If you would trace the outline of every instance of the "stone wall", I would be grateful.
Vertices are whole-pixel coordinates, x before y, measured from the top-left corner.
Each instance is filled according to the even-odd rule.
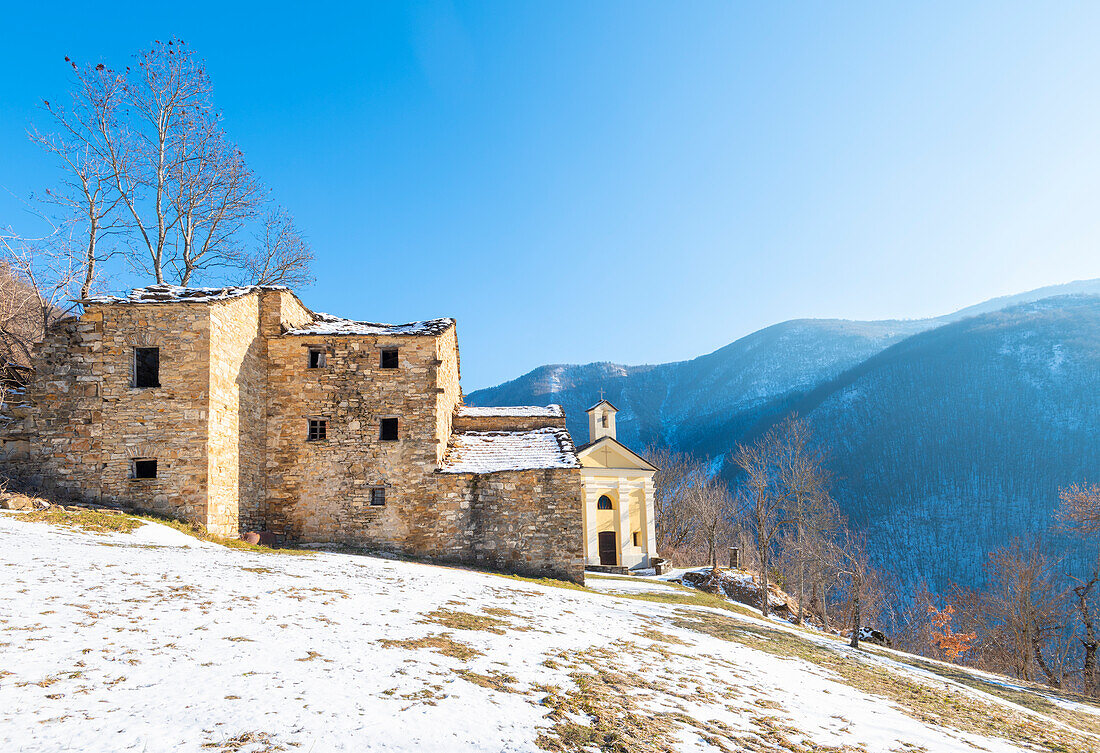
[[[416,523],[411,549],[432,553],[439,560],[478,565],[535,577],[550,577],[584,583],[584,536],[579,469],[543,469],[485,474],[438,474],[435,499],[413,510]]]
[[[454,431],[527,431],[551,426],[555,427],[566,428],[565,417],[527,416],[465,416],[456,414],[454,418]]]
[[[439,388],[439,347],[436,336],[309,336],[285,335],[268,340],[270,362],[267,427],[269,528],[291,540],[400,547],[410,534],[408,518],[401,512],[410,499],[421,499],[431,493],[431,479],[441,453],[437,402],[447,397],[446,387]],[[306,441],[309,418],[327,419],[327,440],[317,442]],[[380,440],[380,419],[391,416],[399,419],[399,439],[393,442]],[[380,350],[391,347],[399,348],[399,369],[380,369]],[[307,369],[309,348],[324,349],[327,365],[318,369]],[[385,487],[387,505],[371,507],[371,488]]]
[[[218,535],[235,536],[243,530],[261,529],[264,525],[265,499],[266,413],[265,409],[266,379],[266,355],[260,335],[260,296],[249,295],[210,305],[210,371],[207,528]]]

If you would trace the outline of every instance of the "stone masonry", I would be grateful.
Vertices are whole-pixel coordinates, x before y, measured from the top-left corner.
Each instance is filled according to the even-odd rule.
[[[397,326],[357,322],[310,312],[291,291],[280,288],[189,289],[154,285],[121,297],[97,297],[84,302],[84,314],[56,325],[37,350],[23,412],[5,428],[8,470],[39,487],[87,499],[118,502],[201,524],[213,533],[231,537],[248,530],[271,530],[286,542],[343,544],[536,575],[583,581],[583,532],[579,462],[564,428],[551,453],[504,457],[523,432],[565,425],[559,408],[494,409],[489,417],[461,405],[456,326],[450,318]],[[469,435],[502,456],[472,473],[450,468],[456,437]],[[159,349],[159,387],[136,387],[136,348]],[[155,478],[135,478],[139,460],[156,460]]]

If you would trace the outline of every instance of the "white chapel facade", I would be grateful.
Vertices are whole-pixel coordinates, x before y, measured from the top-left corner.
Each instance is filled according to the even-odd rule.
[[[653,477],[657,469],[616,439],[616,408],[608,400],[602,400],[587,410],[589,421],[589,442],[576,450],[581,466],[586,566],[614,568],[626,570],[651,568],[657,556],[654,513]]]

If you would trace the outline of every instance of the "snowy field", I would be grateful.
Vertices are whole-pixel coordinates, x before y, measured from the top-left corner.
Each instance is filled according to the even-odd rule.
[[[4,513],[0,526],[0,751],[428,751],[930,751],[1100,750],[1089,723],[1097,717],[1070,699],[1050,699],[1013,684],[1011,699],[977,688],[954,667],[929,663],[915,668],[884,651],[854,653],[833,639],[697,602],[695,593],[654,581],[590,578],[591,590],[579,590],[471,571],[348,554],[320,553],[297,555],[228,549],[154,523],[130,533],[98,534],[21,520],[21,513]]]

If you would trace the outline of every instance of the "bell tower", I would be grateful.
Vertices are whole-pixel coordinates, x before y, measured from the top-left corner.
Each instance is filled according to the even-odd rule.
[[[605,399],[601,399],[598,403],[586,410],[589,420],[590,443],[605,437],[616,438],[616,418],[617,408]]]

